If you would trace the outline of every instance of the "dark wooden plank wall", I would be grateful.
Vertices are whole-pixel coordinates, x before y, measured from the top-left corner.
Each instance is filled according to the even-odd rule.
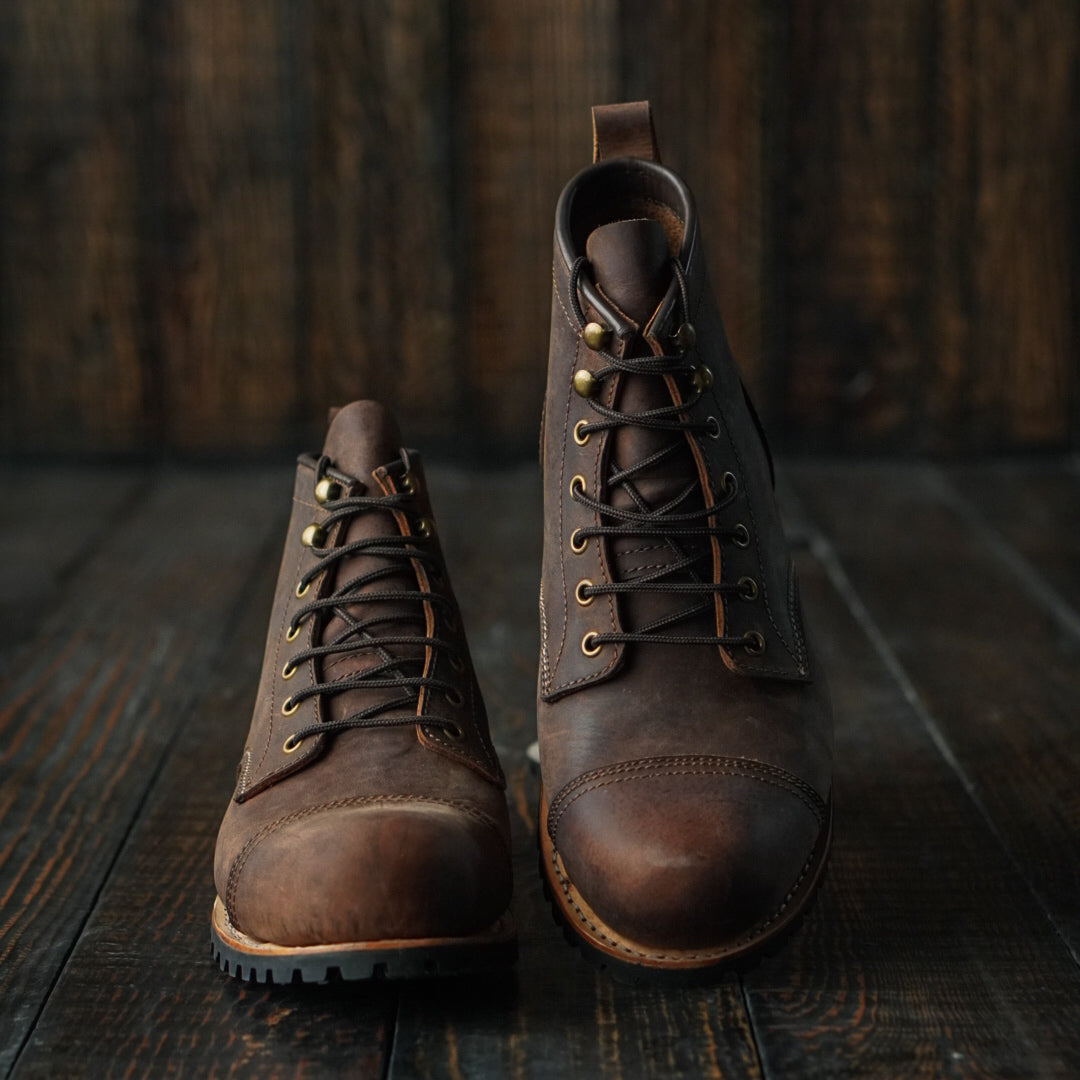
[[[696,188],[732,342],[776,438],[790,448],[957,451],[1077,446],[1077,122],[1080,13],[1072,0],[783,0],[365,0],[255,0],[14,0],[0,9],[0,447],[19,452],[264,450],[294,443],[321,425],[328,402],[378,395],[402,409],[410,440],[527,449],[534,445],[546,349],[551,212],[564,180],[588,160],[590,103],[647,96],[654,100],[664,155]]]

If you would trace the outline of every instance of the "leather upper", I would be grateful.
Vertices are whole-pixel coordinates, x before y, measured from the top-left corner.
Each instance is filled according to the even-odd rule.
[[[365,510],[328,527],[324,541],[314,548],[300,542],[306,526],[327,522],[335,507],[314,497],[320,460],[307,454],[298,460],[291,517],[271,617],[256,704],[235,790],[219,832],[215,856],[215,884],[233,925],[257,940],[287,946],[409,938],[451,937],[480,932],[504,914],[512,891],[509,829],[503,775],[493,748],[460,619],[438,545],[423,469],[415,452],[401,449],[396,425],[385,409],[373,402],[357,402],[335,413],[325,446],[325,477],[339,485],[340,499],[409,493],[396,510]],[[366,686],[305,697],[291,712],[289,702],[305,688],[357,677],[397,657],[408,657],[428,681],[405,709],[399,705],[373,719],[407,719],[391,726],[358,726],[323,734],[318,726],[346,722],[364,709],[403,697],[400,686]],[[397,641],[290,662],[295,655],[330,643],[347,626],[345,619],[381,619],[370,633],[380,638],[438,639],[452,648]],[[356,587],[370,599],[304,618],[305,606],[387,565],[393,572]],[[427,559],[379,555],[379,539],[423,535]],[[377,547],[361,547],[319,572],[320,554],[367,540]],[[400,599],[402,592],[440,595],[445,601]],[[291,735],[315,727],[294,750]]]
[[[597,162],[570,180],[556,208],[550,350],[542,436],[545,529],[540,604],[541,636],[538,705],[545,871],[564,911],[589,942],[633,963],[705,963],[758,939],[791,918],[786,906],[820,871],[830,820],[832,733],[829,694],[804,630],[796,576],[775,503],[771,459],[733,360],[707,275],[693,196],[677,174],[659,164],[648,106],[638,103],[594,111]],[[645,155],[612,157],[612,146]],[[667,536],[662,515],[669,514],[675,531]],[[687,428],[671,430],[672,414]]]

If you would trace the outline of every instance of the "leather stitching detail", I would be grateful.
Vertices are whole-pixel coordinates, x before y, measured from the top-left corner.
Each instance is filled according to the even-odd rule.
[[[796,642],[797,651],[793,651],[781,630],[773,614],[768,592],[767,579],[759,538],[759,532],[750,493],[746,490],[745,499],[752,526],[752,533],[761,578],[760,586],[764,609],[777,637],[801,673],[805,672],[806,664],[805,654],[800,649],[801,641]],[[766,674],[788,674],[787,669],[759,664],[746,664],[746,670]],[[746,476],[747,472],[734,440],[729,438],[738,466],[740,475]],[[794,616],[790,613],[794,625]]]
[[[266,839],[284,826],[327,811],[359,806],[372,806],[412,804],[452,808],[493,829],[502,836],[501,830],[493,819],[470,804],[459,800],[445,800],[409,795],[387,795],[357,796],[309,806],[287,814],[266,824],[247,840],[233,861],[228,877],[225,900],[227,915],[235,922],[235,900],[241,874],[246,863],[256,848]]]
[[[583,774],[570,782],[555,796],[549,808],[548,831],[553,844],[556,840],[559,821],[576,799],[594,790],[629,780],[647,780],[673,776],[694,775],[734,776],[754,779],[786,791],[798,799],[814,816],[820,828],[824,823],[828,812],[825,802],[812,786],[787,770],[752,759],[711,756],[674,756],[623,762]]]

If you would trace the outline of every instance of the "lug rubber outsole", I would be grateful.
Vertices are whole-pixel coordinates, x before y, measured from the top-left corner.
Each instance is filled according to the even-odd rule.
[[[781,912],[755,933],[730,944],[706,950],[668,950],[661,955],[627,939],[600,920],[572,885],[548,834],[546,799],[541,791],[538,834],[541,880],[556,925],[561,927],[565,940],[579,951],[585,960],[620,981],[655,985],[688,986],[712,984],[729,971],[745,972],[781,949],[811,909],[827,865],[832,833],[832,807],[830,799],[828,819],[799,883],[786,900]]]
[[[277,984],[325,984],[346,981],[419,979],[504,972],[517,958],[517,939],[512,919],[508,912],[483,933],[466,937],[415,939],[400,939],[307,946],[284,946],[253,939],[232,925],[221,899],[216,897],[211,918],[211,940],[213,956],[221,970],[241,981]]]

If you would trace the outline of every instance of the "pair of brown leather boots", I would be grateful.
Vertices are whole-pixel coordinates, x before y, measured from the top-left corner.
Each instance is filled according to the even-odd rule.
[[[796,579],[773,500],[771,461],[709,293],[694,203],[684,182],[660,164],[648,104],[594,108],[594,163],[567,184],[556,211],[550,362],[543,426],[544,522],[538,720],[542,788],[539,811],[540,860],[556,913],[593,958],[632,975],[695,980],[776,938],[803,909],[822,872],[830,838],[831,715],[826,689],[803,632]],[[439,543],[421,463],[380,404],[359,401],[334,413],[322,455],[301,457],[252,726],[217,844],[212,937],[219,963],[239,977],[278,982],[463,973],[501,966],[514,959],[510,831],[502,777]]]

